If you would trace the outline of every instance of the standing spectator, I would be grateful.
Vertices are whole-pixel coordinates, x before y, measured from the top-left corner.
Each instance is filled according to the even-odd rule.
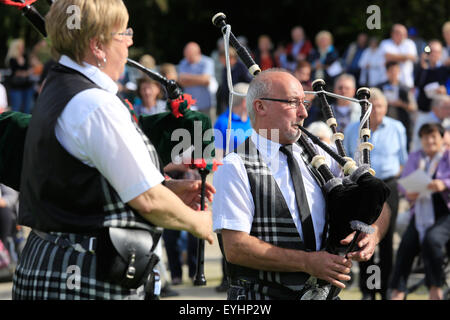
[[[303,27],[299,26],[296,26],[291,29],[291,36],[292,42],[287,45],[284,53],[280,55],[280,63],[281,67],[294,72],[298,62],[306,60],[312,49],[312,45],[310,41],[306,38]]]
[[[442,57],[441,60],[442,64],[446,66],[450,66],[450,21],[446,21],[448,22],[445,22],[442,28],[442,33],[445,45],[443,49]]]
[[[178,70],[179,72],[179,77],[178,81],[183,88],[185,93],[191,94],[196,101],[196,108],[203,113],[210,116],[210,110],[212,106],[212,98],[209,87],[213,81],[217,84],[214,73],[214,63],[212,59],[206,56],[202,55],[200,47],[196,42],[189,42],[184,49],[184,59],[180,61]]]
[[[403,236],[397,252],[396,262],[390,286],[393,290],[391,296],[392,300],[403,300],[405,296],[407,280],[410,273],[413,260],[421,250],[425,269],[425,283],[429,290],[429,298],[433,300],[443,300],[442,287],[445,281],[445,276],[443,272],[443,268],[446,246],[450,238],[450,150],[446,150],[443,141],[444,129],[439,123],[431,123],[422,125],[419,131],[422,148],[418,151],[411,153],[401,176],[405,177],[418,170],[423,170],[432,180],[426,187],[432,193],[427,195],[414,192],[409,192],[399,185],[399,190],[409,200],[411,207],[411,217],[409,225]]]
[[[255,61],[263,71],[267,69],[273,68],[278,66],[278,64],[274,54],[273,45],[271,38],[267,35],[261,35],[258,39],[258,47],[255,51],[254,56],[255,54]]]
[[[399,196],[397,190],[397,178],[400,174],[403,166],[406,162],[407,158],[406,139],[406,132],[404,127],[401,122],[386,116],[388,105],[386,98],[378,88],[371,88],[371,96],[369,100],[373,106],[372,112],[370,116],[370,128],[372,132],[369,141],[375,146],[371,154],[371,164],[376,173],[376,177],[383,180],[387,185],[391,192],[383,208],[383,212],[390,212],[390,224],[384,239],[380,242],[379,247],[380,260],[379,265],[381,272],[381,282],[380,291],[382,299],[387,299],[387,294],[388,280],[392,269],[393,259],[393,237],[398,208]],[[350,157],[357,159],[357,155],[359,136],[359,121],[350,124],[345,131],[345,136],[344,145]],[[374,300],[376,291],[368,288],[367,283],[370,272],[367,272],[367,267],[374,265],[373,256],[368,262],[360,263],[360,279],[359,286],[365,300]]]
[[[1,74],[0,76],[0,113],[5,112],[8,107],[8,102],[6,89],[1,82]]]
[[[354,75],[355,79],[359,80],[361,71],[361,67],[359,66],[359,62],[361,58],[363,53],[367,47],[368,37],[366,33],[359,33],[356,40],[349,45],[343,56],[343,60],[345,68],[345,72]]]
[[[25,42],[21,39],[16,39],[11,42],[5,61],[6,66],[11,69],[11,75],[8,82],[10,101],[11,106],[13,111],[18,111],[30,114],[33,103],[33,96],[34,94],[33,83],[30,78],[33,70],[28,59],[25,54]]]
[[[135,110],[137,116],[144,115],[151,115],[161,113],[166,111],[166,102],[161,98],[163,97],[160,84],[156,81],[146,76],[138,80],[137,87],[137,93],[140,99],[141,99],[141,103],[134,106]]]
[[[418,151],[421,147],[421,143],[418,134],[420,128],[423,124],[428,123],[439,123],[445,126],[450,123],[450,96],[446,95],[440,95],[435,97],[432,101],[431,106],[431,111],[423,116],[417,118],[414,126],[412,143],[411,147],[411,151]]]
[[[409,27],[407,31],[408,33],[408,38],[413,41],[416,47],[417,55],[418,56],[420,56],[427,44],[423,38],[419,36],[417,29],[414,27]]]
[[[338,124],[337,128],[339,132],[344,132],[348,124],[355,121],[359,120],[361,112],[361,108],[359,104],[345,99],[337,99],[336,102],[330,105],[333,111]],[[356,90],[356,83],[355,79],[353,75],[347,74],[343,74],[337,78],[334,87],[334,93],[350,98],[354,98]],[[320,113],[319,118],[320,120],[325,121],[324,117],[322,113]]]
[[[359,66],[361,70],[359,81],[360,86],[364,86],[373,87],[378,85],[386,79],[384,62],[385,62],[384,56],[380,50],[378,45],[379,43],[378,38],[372,37],[369,41],[369,47],[365,49],[359,61]]]
[[[216,80],[219,86],[221,86],[223,65],[220,60],[220,54],[224,49],[224,41],[223,37],[221,37],[217,40],[216,47],[212,52],[210,56],[213,60],[214,64],[214,72]]]
[[[414,88],[414,77],[413,73],[414,69],[414,64],[417,59],[417,50],[413,41],[407,38],[407,30],[405,26],[400,24],[394,24],[391,30],[391,38],[383,40],[380,44],[380,49],[384,57],[386,62],[394,61],[399,62],[401,71],[400,76],[400,82],[410,88]]]
[[[311,50],[308,60],[311,64],[313,69],[313,79],[324,79],[327,84],[332,85],[335,77],[339,75],[343,70],[338,59],[339,59],[339,55],[337,51],[333,45],[333,38],[332,34],[328,31],[320,31],[315,38],[316,48]]]
[[[235,84],[242,82],[248,83],[252,80],[252,76],[249,72],[246,66],[239,60],[235,49],[230,47],[228,52],[230,60],[231,76],[232,83]],[[221,114],[225,110],[229,103],[229,90],[227,78],[226,61],[225,50],[220,53],[220,59],[223,66],[221,84],[217,92],[217,110],[216,108],[217,115]]]
[[[422,115],[430,111],[430,104],[433,96],[447,93],[445,86],[449,73],[449,68],[442,65],[441,61],[442,53],[442,43],[438,40],[431,40],[429,44],[430,50],[431,50],[429,54],[423,52],[420,58],[420,65],[415,80],[416,87],[418,88],[418,96],[417,100],[418,104],[418,108]]]
[[[412,136],[413,123],[412,116],[416,109],[416,106],[413,95],[410,89],[400,83],[399,79],[400,71],[399,63],[391,61],[391,62],[386,63],[386,72],[388,80],[378,86],[383,92],[388,102],[388,116],[402,122],[406,130],[407,136],[407,146],[409,146]]]

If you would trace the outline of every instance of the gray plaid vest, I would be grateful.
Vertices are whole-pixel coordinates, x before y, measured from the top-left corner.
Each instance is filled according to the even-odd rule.
[[[278,247],[297,250],[304,250],[304,244],[298,232],[284,198],[279,188],[268,167],[262,159],[254,143],[248,138],[244,143],[239,146],[236,152],[242,160],[246,169],[250,185],[251,193],[253,197],[255,210],[252,224],[250,234],[266,242]],[[298,291],[302,289],[309,275],[305,273],[295,272],[273,272],[258,270],[231,264],[228,264],[228,268],[229,274],[232,279],[245,279],[256,280],[256,284],[252,285],[251,290],[265,296],[276,296],[275,292],[286,289],[294,291]]]
[[[18,223],[46,232],[87,233],[98,231],[106,227],[136,228],[156,231],[154,227],[120,199],[117,193],[97,169],[87,166],[67,152],[60,144],[56,138],[54,129],[58,118],[71,98],[81,91],[99,87],[79,72],[58,64],[50,72],[43,90],[36,103],[28,129],[25,143],[23,167],[21,179],[21,186],[19,216]],[[158,156],[154,147],[129,114],[131,119],[146,145],[151,156],[153,163],[160,169]]]

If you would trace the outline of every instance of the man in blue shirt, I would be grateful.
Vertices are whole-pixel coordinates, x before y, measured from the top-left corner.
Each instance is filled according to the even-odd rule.
[[[232,152],[235,148],[245,141],[245,139],[251,135],[252,131],[250,120],[247,113],[246,104],[246,98],[244,97],[235,95],[233,98],[231,121],[230,143],[228,152]],[[226,135],[228,126],[229,114],[229,108],[219,116],[214,126],[215,132],[215,150],[216,156],[219,160],[225,155],[226,147]],[[233,86],[233,91],[242,94],[247,94],[249,84],[241,82]]]
[[[209,89],[215,82],[216,88],[217,85],[214,74],[214,63],[212,59],[201,54],[200,46],[194,42],[189,42],[184,49],[184,59],[179,63],[178,70],[179,75],[178,82],[183,88],[185,93],[190,94],[196,101],[197,110],[209,115],[210,109],[212,106],[212,96]]]
[[[376,171],[376,176],[384,181],[390,189],[391,193],[383,209],[390,211],[390,224],[386,235],[380,243],[380,248],[379,252],[380,258],[379,266],[381,271],[381,286],[378,288],[369,287],[371,281],[367,278],[373,273],[366,270],[369,266],[374,264],[373,257],[368,262],[360,263],[360,289],[363,294],[363,299],[375,300],[375,288],[380,291],[382,299],[386,299],[386,293],[388,286],[388,279],[392,269],[393,255],[393,251],[392,242],[398,208],[399,197],[397,189],[397,178],[400,174],[403,166],[406,162],[407,158],[406,137],[406,130],[401,122],[386,116],[388,108],[387,100],[383,93],[377,88],[371,88],[371,96],[370,100],[373,109],[369,119],[370,123],[371,135],[370,142],[375,146],[371,154],[371,167]],[[349,155],[353,158],[357,152],[359,137],[359,122],[353,122],[346,128],[345,133],[344,145]]]

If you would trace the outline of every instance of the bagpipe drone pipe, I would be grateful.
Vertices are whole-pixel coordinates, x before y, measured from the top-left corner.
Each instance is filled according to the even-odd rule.
[[[346,254],[353,251],[358,250],[356,243],[360,233],[372,233],[373,229],[370,225],[374,223],[380,215],[384,204],[390,192],[383,181],[375,177],[375,172],[370,167],[370,152],[373,147],[369,142],[370,135],[369,118],[371,110],[370,97],[370,90],[366,88],[360,88],[357,93],[358,100],[352,99],[360,104],[362,109],[360,132],[361,141],[359,145],[361,151],[358,155],[358,164],[346,155],[343,145],[344,134],[337,132],[337,123],[332,110],[326,99],[326,95],[348,99],[325,91],[325,83],[321,78],[313,82],[313,92],[304,91],[308,94],[313,94],[317,96],[320,102],[322,111],[333,133],[333,140],[336,146],[337,153],[331,148],[298,124],[299,129],[304,133],[299,138],[298,143],[306,153],[310,167],[314,168],[316,177],[325,191],[326,210],[327,220],[329,228],[325,248],[329,252],[335,254]],[[226,16],[222,13],[217,13],[212,19],[213,24],[220,29],[226,40],[233,46],[237,53],[252,75],[256,77],[261,71],[248,52],[239,42],[231,31],[231,27],[225,22]],[[318,154],[316,150],[317,145],[331,156],[342,167],[342,174],[336,178],[327,165],[324,156]],[[354,231],[356,231],[353,241],[347,246],[342,246],[341,241]],[[329,299],[336,295],[336,286],[329,293],[324,294]],[[229,45],[225,40],[225,46]]]

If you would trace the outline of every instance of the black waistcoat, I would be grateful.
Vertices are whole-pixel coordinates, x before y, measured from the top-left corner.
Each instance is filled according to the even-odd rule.
[[[97,169],[86,165],[66,151],[57,140],[55,133],[55,127],[57,120],[70,100],[78,93],[85,90],[99,87],[79,72],[58,64],[50,71],[43,89],[36,103],[26,136],[21,183],[20,205],[18,224],[25,225],[44,231],[51,231],[85,233],[98,230],[103,227],[112,226],[147,228],[147,223],[126,204],[122,203],[115,191]]]

